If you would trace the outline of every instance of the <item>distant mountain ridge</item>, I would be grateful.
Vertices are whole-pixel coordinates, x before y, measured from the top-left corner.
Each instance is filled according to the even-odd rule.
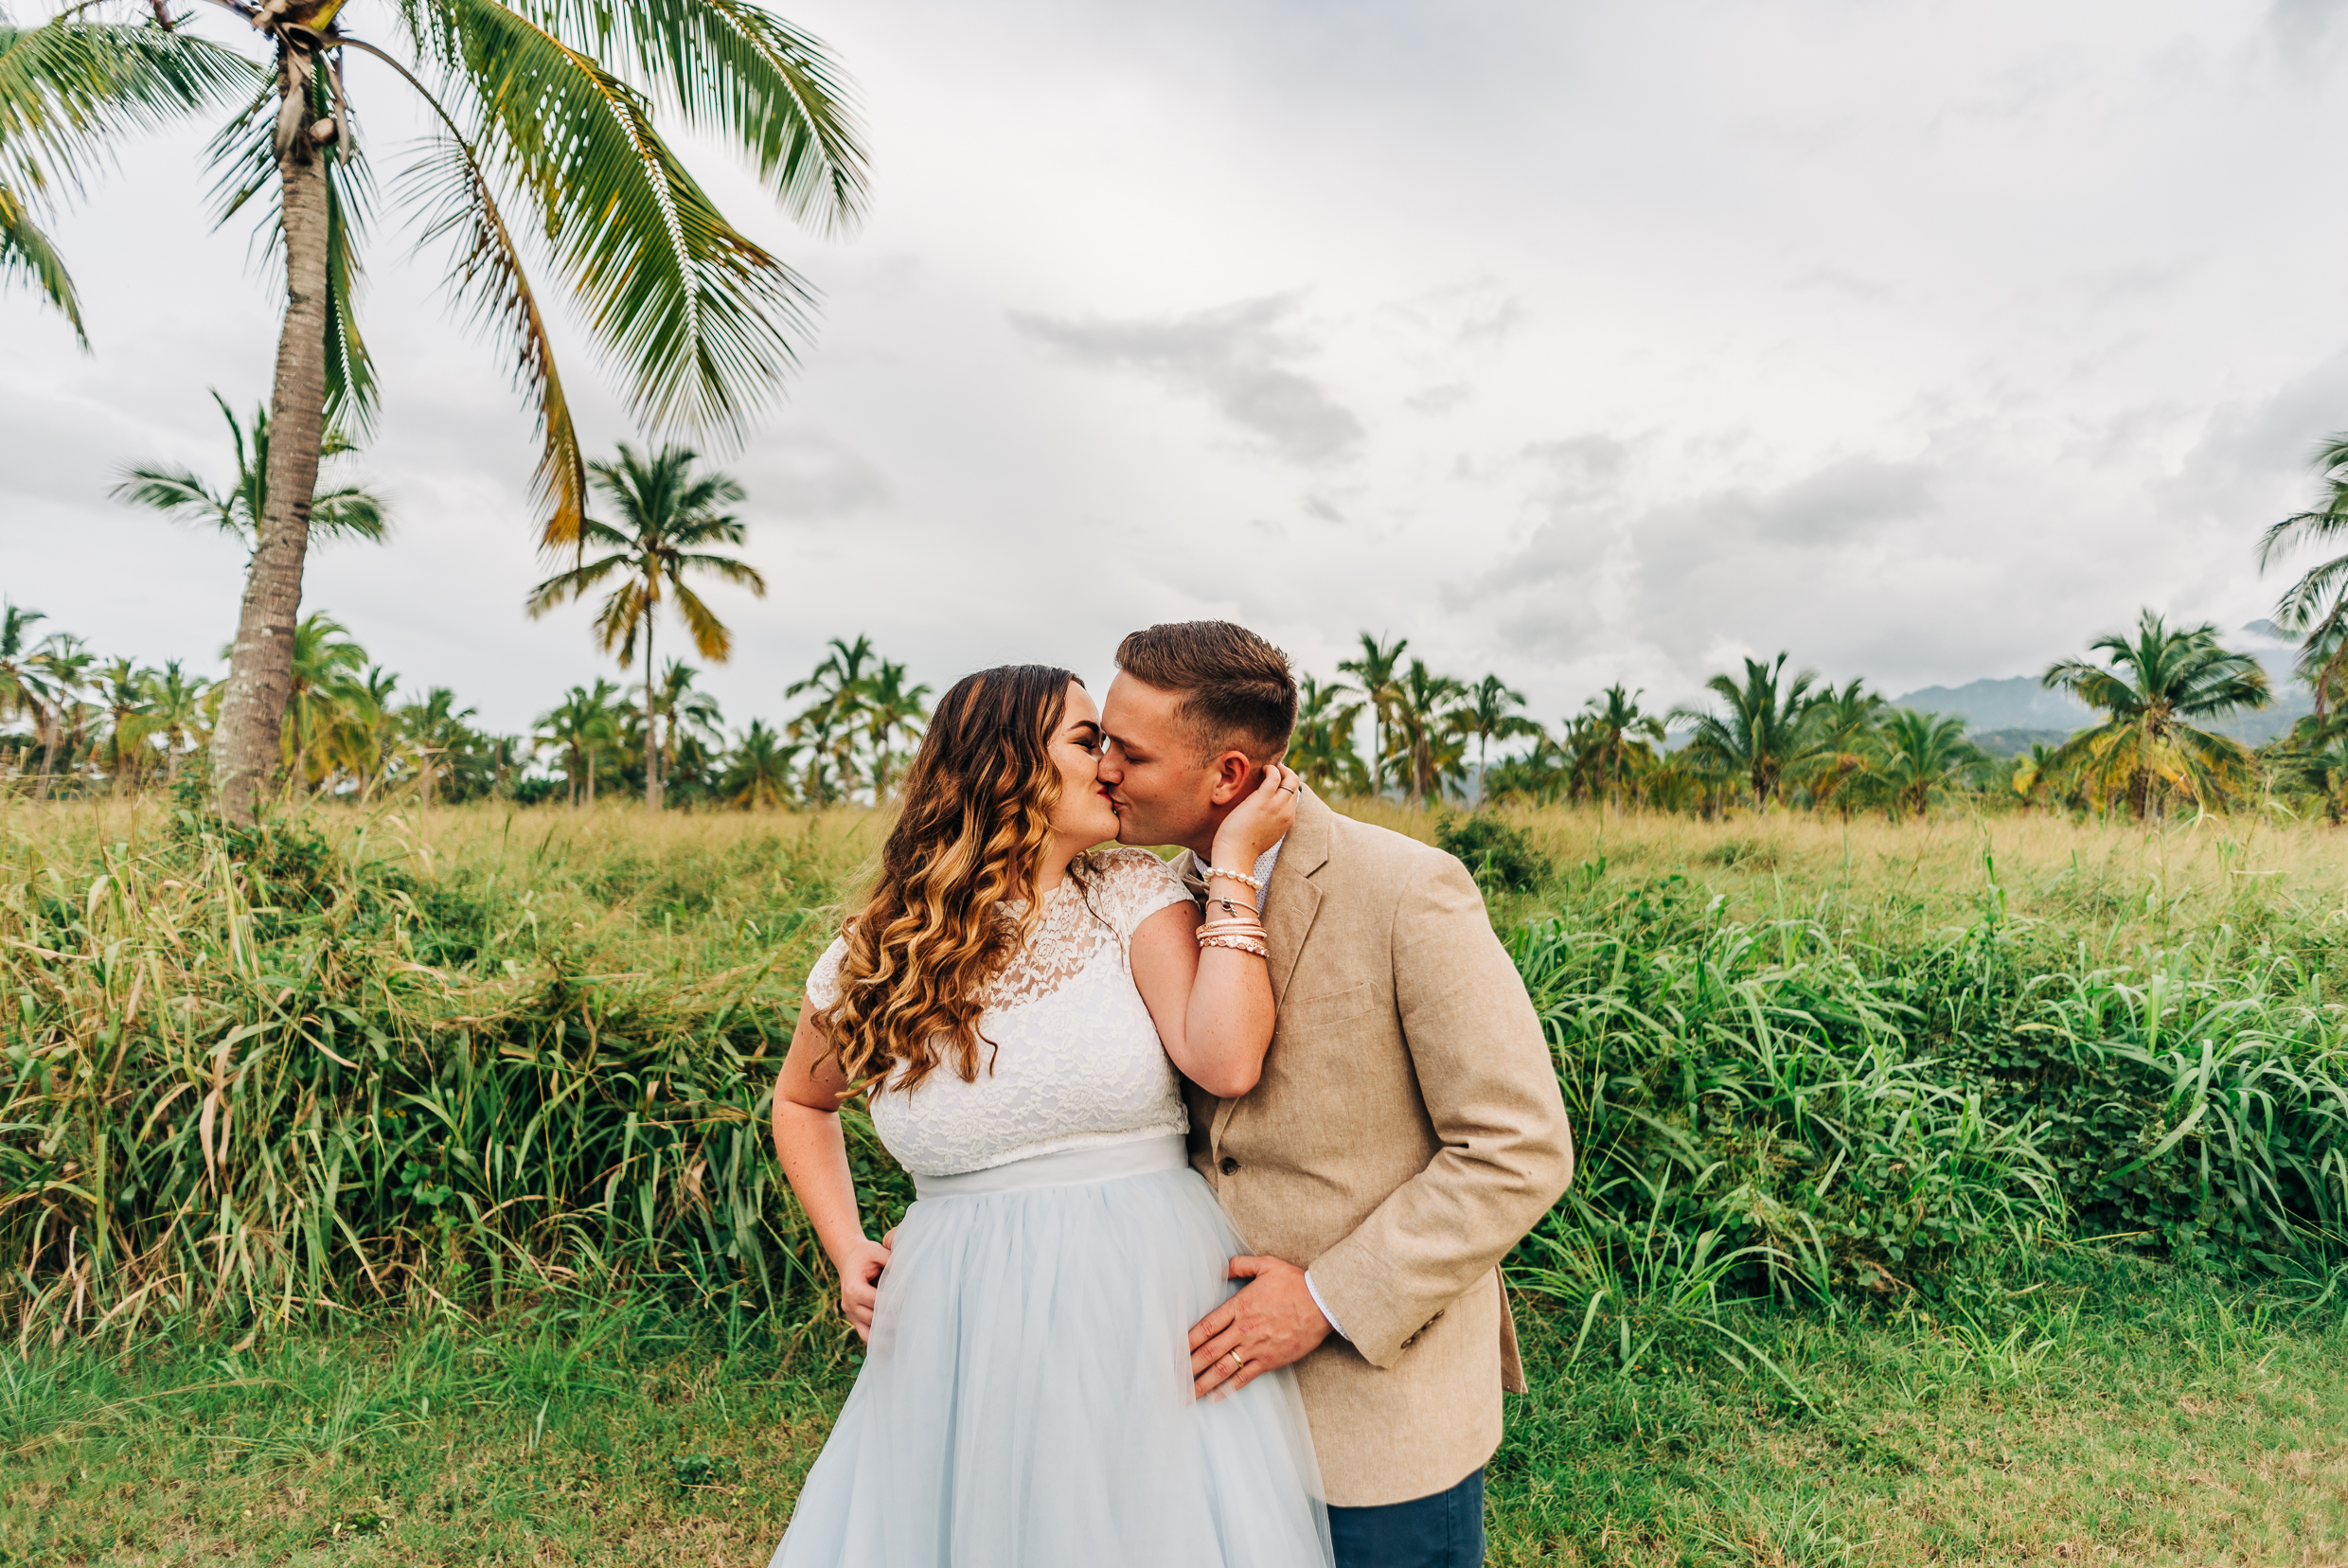
[[[2065,692],[2044,688],[2036,678],[2024,675],[2000,679],[1980,679],[1957,686],[1930,686],[1893,699],[1893,706],[1961,717],[1979,740],[2000,754],[2025,749],[2034,739],[2058,740],[2094,722],[2095,712]],[[2313,708],[2310,696],[2286,677],[2275,686],[2276,701],[2271,707],[2210,722],[2202,727],[2255,746],[2278,738]]]

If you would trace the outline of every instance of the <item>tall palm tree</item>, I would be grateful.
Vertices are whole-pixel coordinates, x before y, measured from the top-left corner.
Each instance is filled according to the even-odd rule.
[[[1464,771],[1464,733],[1449,723],[1467,698],[1468,688],[1456,678],[1432,673],[1422,660],[1414,659],[1392,687],[1390,726],[1395,754],[1390,762],[1413,803],[1422,806],[1431,795],[1439,794],[1444,780]],[[1450,749],[1442,744],[1447,728],[1461,742]]]
[[[147,757],[148,716],[151,709],[151,673],[128,657],[119,657],[107,662],[98,671],[96,686],[107,717],[106,769],[117,795],[134,786]]]
[[[747,810],[756,806],[780,806],[788,801],[790,767],[798,748],[767,727],[762,721],[754,719],[729,757],[719,787],[726,803]]]
[[[1972,778],[1989,760],[1968,739],[1964,719],[1902,709],[1893,712],[1880,726],[1872,771],[1895,813],[1906,811],[1921,821],[1933,796]]]
[[[2051,759],[2059,769],[2075,773],[2098,809],[2123,798],[2134,816],[2159,812],[2165,792],[2180,792],[2205,809],[2246,785],[2256,764],[2240,742],[2198,728],[2189,722],[2268,706],[2271,699],[2267,676],[2252,657],[2222,650],[2214,625],[2172,629],[2149,608],[2141,613],[2136,634],[2108,633],[2091,641],[2090,651],[2106,654],[2108,668],[2087,659],[2059,661],[2043,673],[2043,686],[2065,690],[2107,715],[2104,722],[2075,734]]]
[[[1390,719],[1397,695],[1397,675],[1400,658],[1409,646],[1408,638],[1397,637],[1387,643],[1365,632],[1359,633],[1360,654],[1354,659],[1338,662],[1339,673],[1352,675],[1373,716],[1376,754],[1371,761],[1371,771],[1381,782],[1391,765],[1396,749],[1390,732]]]
[[[1510,711],[1526,704],[1523,694],[1509,687],[1495,674],[1488,674],[1467,690],[1456,720],[1460,733],[1478,743],[1478,802],[1484,794],[1482,777],[1488,766],[1488,748],[1491,741],[1542,733],[1540,725],[1529,717]]]
[[[1585,703],[1583,712],[1575,718],[1572,747],[1577,766],[1590,774],[1593,786],[1618,812],[1622,810],[1624,786],[1631,774],[1653,763],[1656,748],[1666,739],[1663,720],[1644,710],[1637,700],[1644,690],[1628,690],[1618,682]]]
[[[88,5],[75,5],[42,25],[24,29],[0,17],[0,281],[26,280],[63,315],[85,348],[89,340],[71,275],[39,221],[62,194],[77,191],[89,169],[105,161],[114,143],[151,130],[187,114],[251,93],[261,84],[258,70],[234,53],[170,28],[164,5],[157,3],[155,21],[126,24],[90,20]]]
[[[660,764],[665,786],[672,775],[678,754],[681,732],[699,735],[712,741],[722,740],[720,706],[713,696],[693,687],[697,668],[672,657],[653,691],[653,708],[649,722],[660,723]]]
[[[347,628],[321,610],[307,616],[297,625],[290,665],[293,682],[279,740],[280,757],[294,790],[321,785],[347,764],[361,772],[367,735],[378,713],[378,694],[365,676],[369,659],[364,648],[349,638]]]
[[[46,616],[42,613],[0,600],[0,721],[22,716],[32,720],[35,744],[46,734],[48,688],[34,656],[36,644],[30,629]]]
[[[808,676],[785,687],[785,698],[811,695],[813,699],[787,726],[787,736],[808,754],[804,794],[811,803],[828,804],[852,793],[856,786],[855,747],[858,717],[864,692],[863,666],[877,657],[869,636],[861,633],[852,643],[837,636],[828,640],[827,655]]]
[[[627,669],[634,660],[639,635],[644,649],[644,709],[648,722],[656,704],[653,638],[658,611],[664,597],[671,597],[702,657],[721,664],[731,655],[732,633],[683,579],[688,571],[716,576],[764,597],[765,579],[746,563],[709,549],[714,545],[741,546],[746,533],[740,520],[720,508],[745,498],[740,484],[721,472],[693,473],[699,454],[675,443],[642,456],[622,442],[617,461],[590,464],[595,488],[617,509],[620,527],[589,518],[582,525],[581,543],[606,546],[612,552],[550,578],[534,587],[525,606],[533,619],[613,578],[620,579],[604,598],[594,626],[599,646]],[[660,810],[662,794],[658,747],[647,740],[646,798],[649,808]]]
[[[60,749],[64,749],[68,769],[74,766],[87,715],[81,697],[91,668],[98,661],[98,655],[87,650],[82,637],[60,632],[46,636],[30,659],[47,694],[41,774],[36,794],[46,796]]]
[[[128,504],[147,508],[176,519],[212,526],[242,543],[249,554],[258,546],[260,520],[267,514],[269,420],[267,409],[256,407],[248,425],[215,390],[212,395],[229,427],[237,477],[225,488],[216,492],[193,471],[153,463],[129,465],[111,494]],[[381,543],[388,537],[388,507],[382,498],[359,485],[345,484],[314,492],[309,527],[313,540],[356,539]],[[322,463],[356,451],[356,445],[339,426],[329,425],[323,434],[319,454]]]
[[[2316,714],[2323,715],[2348,692],[2348,553],[2321,561],[2304,571],[2278,601],[2273,618],[2282,628],[2304,636],[2297,671],[2312,688]],[[2325,498],[2321,506],[2287,517],[2266,529],[2257,547],[2262,573],[2288,551],[2307,543],[2331,543],[2348,534],[2348,432],[2329,437],[2319,449],[2314,462],[2325,487]]]
[[[1367,704],[1362,702],[1344,703],[1342,699],[1354,693],[1354,688],[1340,682],[1323,683],[1308,674],[1300,681],[1297,719],[1286,760],[1318,793],[1343,795],[1371,794],[1371,778],[1354,739],[1360,717]]]
[[[1779,792],[1786,775],[1812,754],[1804,724],[1817,676],[1813,670],[1800,669],[1788,682],[1783,672],[1788,654],[1782,651],[1771,664],[1746,658],[1742,684],[1726,674],[1715,674],[1704,686],[1723,702],[1725,714],[1687,705],[1675,706],[1669,717],[1693,722],[1694,730],[1688,749],[1694,760],[1746,778],[1756,810],[1764,810]]]
[[[381,45],[346,29],[357,15],[341,0],[215,0],[267,39],[275,68],[242,74],[243,107],[215,139],[231,213],[258,200],[285,269],[286,299],[271,400],[272,441],[259,544],[252,559],[214,746],[222,808],[244,818],[276,761],[322,434],[336,413],[363,422],[377,386],[354,306],[372,180],[354,140],[343,61],[353,50],[379,62],[418,95],[431,132],[392,191],[416,213],[420,241],[450,240],[452,294],[468,314],[497,329],[539,417],[542,541],[565,547],[580,541],[589,480],[522,236],[555,273],[599,355],[614,369],[639,425],[738,434],[789,370],[812,316],[813,293],[791,268],[734,227],[672,151],[653,116],[744,153],[783,211],[824,229],[852,223],[863,204],[863,155],[835,67],[814,41],[749,0],[677,0],[614,6],[584,0],[402,0],[370,14],[386,31]],[[119,110],[50,151],[52,187],[96,169],[121,133]],[[236,80],[225,69],[198,102]]]
[[[210,683],[187,677],[179,660],[171,660],[151,673],[147,721],[150,732],[163,741],[167,781],[175,781],[184,757],[204,743],[207,726],[204,711],[204,698]]]
[[[933,690],[929,684],[908,685],[905,666],[883,660],[877,670],[862,682],[858,711],[863,723],[875,806],[887,804],[897,759],[896,743],[901,739],[909,746],[918,739],[929,712],[924,703]]]
[[[618,743],[619,736],[618,716],[614,703],[621,688],[599,676],[592,689],[574,685],[560,704],[533,722],[539,742],[559,749],[564,757],[570,802],[575,807],[581,804],[581,787],[584,783],[584,803],[591,808],[595,800],[596,757]]]
[[[477,714],[475,707],[457,707],[455,695],[449,687],[430,687],[422,698],[399,709],[400,725],[417,758],[423,805],[434,805],[441,779],[454,777],[454,758],[474,737],[465,722]]]
[[[1863,679],[1854,678],[1841,688],[1825,686],[1810,703],[1805,721],[1809,728],[1807,781],[1813,804],[1822,809],[1840,803],[1848,818],[1847,788],[1870,768],[1880,750],[1876,743],[1888,700],[1881,693],[1865,690]]]

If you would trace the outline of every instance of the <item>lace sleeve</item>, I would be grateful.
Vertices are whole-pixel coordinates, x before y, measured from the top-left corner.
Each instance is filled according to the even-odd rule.
[[[811,970],[806,983],[805,993],[809,1002],[816,1008],[826,1008],[836,1003],[840,995],[839,971],[845,951],[845,937],[836,938],[825,951]]]
[[[1129,940],[1141,924],[1157,912],[1175,903],[1190,901],[1192,895],[1170,865],[1144,848],[1121,846],[1097,854],[1097,906],[1123,941]]]

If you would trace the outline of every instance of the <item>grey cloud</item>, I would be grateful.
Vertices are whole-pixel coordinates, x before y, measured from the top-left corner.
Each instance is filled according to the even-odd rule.
[[[1202,397],[1227,419],[1265,440],[1275,454],[1296,464],[1320,464],[1349,454],[1366,433],[1358,418],[1313,380],[1291,366],[1317,346],[1286,326],[1295,308],[1295,295],[1258,298],[1174,318],[1064,320],[1016,311],[1009,317],[1020,333],[1090,368],[1134,370],[1179,391]]]
[[[1405,405],[1417,412],[1432,415],[1448,412],[1471,401],[1474,389],[1465,382],[1454,382],[1427,387],[1405,398]]]
[[[1344,514],[1329,501],[1320,495],[1307,495],[1303,508],[1311,516],[1331,523],[1341,523],[1345,521]]]
[[[785,432],[754,447],[742,465],[754,481],[749,487],[763,510],[770,508],[785,522],[821,522],[850,515],[885,503],[890,493],[880,473],[847,445],[822,432],[804,429]]]
[[[1458,330],[1460,343],[1497,346],[1503,344],[1511,332],[1530,320],[1533,313],[1520,296],[1510,295],[1490,304],[1472,308]]]

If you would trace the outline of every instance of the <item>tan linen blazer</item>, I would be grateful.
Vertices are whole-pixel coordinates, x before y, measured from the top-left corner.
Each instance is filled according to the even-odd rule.
[[[1572,1140],[1551,1054],[1519,976],[1492,930],[1478,887],[1457,859],[1396,833],[1343,817],[1307,793],[1271,877],[1265,913],[1278,1020],[1259,1084],[1239,1099],[1218,1099],[1186,1084],[1192,1159],[1254,1252],[1304,1266],[1346,1337],[1332,1337],[1296,1366],[1329,1504],[1357,1507],[1412,1500],[1453,1486],[1487,1460],[1501,1438],[1503,1391],[1524,1388],[1498,1262],[1563,1193],[1572,1172]]]

